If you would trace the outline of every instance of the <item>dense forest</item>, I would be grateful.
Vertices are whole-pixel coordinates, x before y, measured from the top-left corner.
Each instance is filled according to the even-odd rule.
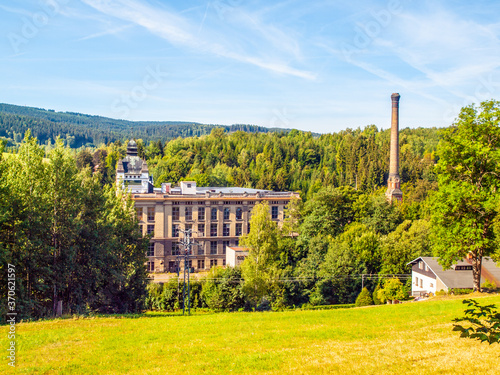
[[[227,126],[171,121],[156,122],[148,121],[131,121],[121,120],[70,112],[58,112],[37,108],[18,106],[6,104],[0,104],[0,138],[4,139],[9,147],[19,144],[28,128],[41,144],[55,143],[56,138],[60,137],[67,146],[77,148],[82,146],[94,147],[111,142],[132,138],[140,138],[148,142],[154,140],[167,140],[179,137],[188,137],[209,134],[214,127],[221,127],[230,132],[236,131],[255,132],[268,132],[274,130],[268,128],[252,125],[238,124]],[[287,129],[280,129],[287,132]]]

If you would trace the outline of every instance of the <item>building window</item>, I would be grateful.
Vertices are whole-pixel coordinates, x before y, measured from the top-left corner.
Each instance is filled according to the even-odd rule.
[[[149,225],[148,223],[147,228],[147,234],[151,234],[154,235],[154,225]]]
[[[418,283],[419,285],[418,280],[419,280],[417,276],[415,279],[415,284],[418,288]]]
[[[433,288],[434,287],[433,283],[430,283],[430,288]]]
[[[427,264],[425,264],[425,271],[429,271]]]
[[[230,208],[226,207],[225,209],[224,207],[224,211],[223,218],[225,220],[229,220],[230,216]]]
[[[242,234],[242,223],[236,223],[235,231],[235,235],[237,236],[241,236]]]
[[[198,224],[198,237],[204,237],[205,235],[205,224]]]
[[[147,256],[151,256],[149,257],[156,255],[154,254],[155,244],[153,243],[149,243],[148,245]]]
[[[211,208],[211,220],[217,220],[217,208],[213,207],[215,208]]]
[[[205,207],[198,207],[198,220],[200,221],[204,221],[205,219]]]
[[[188,231],[192,231],[192,224],[186,224],[184,225],[186,233]],[[192,236],[192,233],[191,234]]]
[[[250,233],[251,226],[249,221],[248,223],[247,226],[247,234]]]
[[[180,246],[178,242],[172,242],[172,247],[171,251],[172,255],[180,255]]]
[[[420,288],[423,288],[423,279],[420,279]]]
[[[211,241],[210,244],[210,254],[215,255],[213,254],[217,254],[217,241]]]
[[[172,224],[172,237],[179,237],[179,225],[177,224]]]
[[[278,219],[278,206],[272,206],[271,211],[272,209],[272,219]]]
[[[142,221],[143,213],[143,208],[141,207],[136,207],[137,220],[140,221]]]
[[[229,245],[229,241],[223,241],[222,244],[223,250],[223,254],[226,254],[226,249]]]
[[[223,224],[223,236],[230,236],[230,225],[228,222],[227,224]]]
[[[205,261],[206,260],[202,259],[197,261],[198,265],[198,267],[196,268],[200,269],[204,269],[205,267]]]
[[[155,221],[155,208],[153,207],[148,207],[147,211],[147,215],[148,221]]]
[[[210,229],[210,236],[215,237],[217,237],[217,225],[216,223],[212,223]]]
[[[217,259],[211,259],[210,262],[210,268],[218,266],[217,265]]]
[[[140,223],[139,225],[139,232],[142,236],[143,234],[143,227]]]
[[[423,261],[419,261],[418,265],[419,267],[419,269],[423,269]]]
[[[239,245],[239,240],[237,240],[239,239],[235,240],[235,246],[238,247]]]
[[[223,266],[226,266],[226,259],[223,259]]]
[[[191,184],[187,184],[187,188],[191,188],[192,185]]]
[[[241,220],[242,218],[243,211],[241,207],[238,207],[236,210],[236,218],[237,220]]]
[[[172,220],[179,220],[180,218],[179,207],[173,207],[172,210]]]
[[[192,219],[192,207],[185,207],[185,220],[187,221],[191,221]]]
[[[204,250],[204,243],[202,243],[198,245],[198,255],[204,255],[205,251]]]
[[[148,272],[154,272],[154,261],[148,261],[147,264],[147,268]]]

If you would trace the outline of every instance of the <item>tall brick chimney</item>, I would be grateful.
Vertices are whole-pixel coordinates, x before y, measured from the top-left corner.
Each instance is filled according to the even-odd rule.
[[[394,199],[401,203],[403,195],[400,189],[401,180],[399,176],[399,103],[400,95],[396,93],[391,94],[392,104],[391,134],[390,153],[390,164],[388,180],[388,188],[386,192],[387,198],[391,203]]]

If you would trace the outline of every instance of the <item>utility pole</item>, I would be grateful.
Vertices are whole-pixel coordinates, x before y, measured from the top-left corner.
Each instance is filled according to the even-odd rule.
[[[191,228],[186,230],[179,230],[179,232],[185,234],[180,243],[183,247],[183,250],[179,256],[179,266],[182,260],[184,262],[183,279],[183,315],[185,314],[186,306],[186,281],[187,283],[187,307],[188,315],[190,315],[190,278],[191,266],[190,262],[192,257],[192,247],[197,244],[193,243],[191,238],[192,232]]]

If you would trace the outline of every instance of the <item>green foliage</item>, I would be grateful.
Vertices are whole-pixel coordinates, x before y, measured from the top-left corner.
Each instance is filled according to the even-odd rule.
[[[492,304],[483,306],[473,299],[466,299],[462,301],[469,307],[464,311],[465,316],[461,318],[457,318],[452,321],[457,322],[466,322],[470,325],[466,328],[458,324],[454,324],[453,331],[457,331],[461,332],[460,337],[465,338],[476,339],[482,342],[488,342],[490,345],[494,343],[500,343],[500,313],[495,310],[496,306]]]
[[[380,274],[402,274],[411,273],[411,268],[406,264],[420,256],[429,256],[431,255],[429,234],[430,236],[430,226],[428,221],[424,220],[418,220],[414,221],[406,220],[401,224],[392,232],[382,239],[380,248],[381,258],[383,262],[380,270]]]
[[[487,279],[486,279],[484,283],[482,284],[482,288],[491,289],[489,290],[494,290],[498,287],[497,286],[494,282]]]
[[[462,295],[469,294],[473,292],[473,289],[463,288],[452,288],[449,292],[449,294],[458,295]]]
[[[397,278],[392,278],[384,281],[383,288],[377,291],[377,297],[383,304],[387,301],[391,301],[400,300],[406,299],[407,297],[403,283]]]
[[[365,306],[369,306],[374,304],[371,294],[368,289],[364,287],[361,292],[356,299],[355,306],[358,307]]]
[[[242,280],[241,269],[229,267],[225,268],[213,267],[205,278],[204,277],[201,293],[201,297],[205,305],[213,311],[234,311],[245,307],[245,300],[242,288]]]
[[[244,279],[243,290],[250,302],[255,306],[265,297],[269,297],[272,292],[273,285],[273,281],[279,278],[279,271],[277,267],[278,255],[277,247],[278,239],[278,229],[276,224],[271,218],[268,202],[262,202],[253,207],[250,222],[250,232],[240,238],[240,245],[249,248],[249,254],[241,266],[242,271],[242,275]]]
[[[379,295],[378,293],[381,288],[381,284],[377,284],[373,292],[372,297],[373,301],[375,305],[380,305],[384,303],[386,301],[381,300],[378,296]]]
[[[19,318],[39,318],[54,314],[58,301],[63,301],[63,312],[83,314],[93,311],[108,312],[125,312],[140,311],[143,307],[147,277],[144,265],[147,242],[139,233],[135,219],[132,201],[113,187],[102,188],[98,175],[91,175],[89,169],[78,171],[73,155],[58,139],[47,160],[43,161],[44,151],[28,131],[16,157],[0,162],[0,171],[6,178],[0,179],[0,191],[5,188],[1,210],[0,225],[2,269],[7,261],[16,266],[16,294]]]
[[[439,174],[439,189],[432,197],[432,221],[434,252],[443,266],[447,268],[468,254],[472,255],[474,290],[480,290],[481,266],[482,257],[492,254],[498,249],[493,224],[497,216],[499,180],[500,168],[500,103],[495,101],[484,101],[478,108],[473,105],[463,108],[456,123],[451,127],[442,131],[442,137],[438,149],[439,161],[436,169]]]

